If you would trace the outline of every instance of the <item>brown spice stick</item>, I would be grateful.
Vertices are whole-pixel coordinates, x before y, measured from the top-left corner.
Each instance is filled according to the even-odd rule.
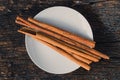
[[[52,31],[62,35],[63,36],[67,37],[78,42],[90,47],[93,48],[95,47],[95,42],[91,40],[86,39],[82,37],[81,37],[69,32],[56,27],[46,24],[37,20],[30,18],[28,18],[28,22],[29,21],[39,26],[41,26],[41,27]]]
[[[18,22],[21,21],[24,22],[24,23],[29,25],[29,27],[33,28],[34,27],[34,29],[44,32],[55,37],[58,38],[58,39],[63,40],[67,43],[71,44],[71,45],[79,47],[81,46],[81,43],[78,42],[74,40],[72,40],[64,36],[63,36],[61,34],[59,34],[50,30],[43,29],[45,28],[30,23],[28,21],[25,21],[25,20],[18,16],[16,19],[16,23],[21,24],[22,25],[21,22]],[[18,20],[19,20],[19,21]]]
[[[73,53],[72,56],[79,60],[80,60],[88,64],[91,64],[92,62],[92,61],[82,57]]]
[[[30,26],[21,21],[18,20],[14,21],[18,24],[22,25],[23,26]]]
[[[64,43],[64,44],[80,51],[83,52],[83,53],[86,52],[88,55],[92,55],[92,57],[94,57],[94,59],[92,59],[92,61],[97,62],[100,60],[96,58],[96,57],[91,54],[91,53],[89,53],[81,49],[79,49],[76,46],[73,46],[66,43]],[[16,23],[21,24],[21,25],[26,26],[27,24],[20,22],[20,21],[16,21]],[[60,40],[56,40],[60,42]],[[29,26],[29,25],[28,25]],[[54,38],[55,39],[55,38]],[[95,58],[96,58],[96,59]]]
[[[69,39],[74,39],[78,41],[83,42],[80,40],[76,39],[75,35],[74,34],[72,35],[72,34],[68,32],[69,33],[65,32],[63,32],[65,31],[60,29],[49,25],[41,22],[37,20],[30,18],[28,18],[28,20],[35,24],[44,28],[46,28],[53,31],[58,32],[60,33],[58,34],[60,34],[67,37],[71,36],[74,36]],[[89,46],[89,43],[86,42],[86,39],[82,39],[83,41],[84,43],[84,40],[86,45],[88,46],[86,46],[85,46],[81,44],[77,44],[81,47],[82,46],[82,48],[86,50],[86,49],[90,52],[95,54],[97,56],[101,56],[97,58],[101,59],[99,58],[101,57],[105,59],[109,59],[109,57],[107,55],[103,54],[100,52],[93,49],[91,50],[90,48],[86,47]],[[79,37],[77,36],[77,38],[81,38]],[[87,40],[88,42],[90,41],[88,40]],[[94,42],[93,42],[94,44],[96,43]],[[92,45],[91,47],[93,48]],[[68,35],[67,36],[67,34],[68,34]]]
[[[87,54],[97,59],[98,59],[98,60],[93,62],[98,62],[99,60],[100,59],[102,58],[98,56],[93,54],[90,52],[79,47],[74,46],[66,43],[63,44],[67,45],[72,48],[82,52]]]
[[[69,52],[66,51],[66,52],[72,56],[78,59],[79,60],[87,64],[89,64],[92,63],[92,61],[88,59],[82,57],[78,55],[76,55],[76,54]],[[34,31],[34,30],[28,28],[26,28],[28,30]],[[52,48],[54,49],[55,46],[50,48]],[[44,42],[47,45],[47,42]],[[59,52],[59,48],[58,48],[58,52]],[[53,46],[52,43],[51,46]],[[35,38],[37,39],[36,37]],[[63,50],[65,51],[64,49]],[[42,40],[41,40],[42,41]],[[49,46],[50,47],[50,46]],[[56,48],[57,49],[57,48]]]
[[[90,48],[85,46],[81,44],[80,43],[80,47],[83,49],[88,51],[92,53],[105,59],[109,59],[109,57],[107,55],[103,54],[100,52]],[[42,28],[36,27],[35,25],[31,25],[31,23],[29,26],[34,29],[39,30]],[[21,18],[19,19],[19,16],[18,18],[17,16],[18,20],[23,20],[21,21],[24,22],[27,24],[30,23]],[[43,32],[45,32],[44,30]]]
[[[45,44],[53,49],[57,51],[62,55],[73,61],[77,64],[84,68],[84,69],[89,70],[90,70],[90,66],[89,66],[82,61],[78,60],[70,55],[66,52],[63,50],[52,45],[48,43],[37,38],[36,37],[36,36],[26,32],[23,30],[18,30],[18,32],[25,34],[30,36],[43,43],[44,44]]]
[[[64,44],[67,45],[73,48],[85,53],[94,57],[97,59],[99,59],[94,61],[94,62],[98,62],[100,58],[100,57],[93,54],[80,48],[79,48],[76,46],[71,45],[67,43]],[[30,26],[26,24],[16,20],[16,23],[20,24],[24,26]],[[55,35],[54,37],[56,37]],[[56,35],[57,35],[57,34],[56,33]],[[60,40],[59,39],[59,41],[60,41]]]
[[[64,45],[64,43],[60,43],[48,37],[46,34],[42,33],[36,33],[36,37],[49,43],[54,44],[52,45],[57,46],[67,51],[69,51],[73,53],[81,56],[86,58],[90,60],[97,61],[97,59],[91,56],[76,50],[68,46]]]
[[[87,70],[90,70],[90,66],[89,66],[83,61],[81,61],[79,57],[79,60],[78,60],[71,55],[65,51],[52,45],[48,44],[45,42],[44,42],[41,40],[37,39],[40,41],[42,41],[42,43],[43,43],[50,47],[61,54],[62,55],[71,60],[82,67]]]
[[[83,49],[85,51],[87,51],[85,53],[96,58],[100,60],[101,58],[101,57],[92,53],[88,51]]]
[[[89,60],[78,55],[74,54],[70,52],[66,52],[72,55],[74,55],[74,57],[77,57],[77,59],[82,61],[88,64],[90,64],[91,63],[91,60]],[[25,30],[30,33],[35,35],[36,33],[34,32],[35,31],[29,28],[25,27],[22,28],[25,31]],[[95,63],[96,61],[94,61]],[[79,57],[79,59],[78,58]],[[76,55],[76,56],[75,56]],[[77,56],[78,56],[78,57]]]
[[[59,35],[59,34],[56,34],[47,30],[35,26],[36,26],[20,18],[20,19],[19,19],[19,17],[17,17],[18,18],[18,20],[16,20],[16,23],[17,23],[24,26],[27,24],[28,25],[28,27],[31,27],[32,28],[35,27],[35,29],[39,30],[39,31],[44,32],[55,37],[57,37],[58,39],[61,39],[62,36]],[[64,40],[65,42],[69,43],[72,45],[70,42],[71,42],[71,40],[67,38],[63,37],[64,39],[61,40]],[[96,57],[97,59],[100,59],[100,57],[99,56],[97,57],[97,56],[93,56],[89,51],[89,54],[91,54],[93,57]],[[83,46],[83,47],[87,47],[81,44],[79,44],[79,46],[78,47]],[[20,22],[20,20],[22,20],[22,22]],[[72,42],[75,42],[75,41],[72,41]],[[75,46],[74,44],[73,46]],[[24,22],[24,23],[21,23]],[[19,20],[19,21],[18,20]]]
[[[95,58],[90,60],[93,60],[91,61],[98,62],[99,60],[99,58],[95,55],[87,51],[82,49],[75,46],[73,46],[60,40],[56,39],[53,37],[51,37],[50,35],[48,36],[55,40],[61,44],[63,44],[72,48],[81,52],[89,55]]]

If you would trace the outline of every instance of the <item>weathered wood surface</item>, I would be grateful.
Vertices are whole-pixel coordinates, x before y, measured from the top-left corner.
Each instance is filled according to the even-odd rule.
[[[85,0],[81,1],[77,0],[0,0],[0,80],[120,80],[120,1],[118,0],[103,0],[105,1],[97,0]],[[55,75],[47,73],[40,69],[36,66],[33,63],[30,59],[26,51],[24,43],[24,35],[18,33],[16,29],[19,29],[19,25],[16,25],[14,21],[16,16],[19,15],[24,15],[24,17],[31,16],[33,16],[42,10],[48,7],[55,6],[67,6],[72,8],[75,9],[83,14],[87,19],[90,23],[94,34],[94,38],[97,43],[96,45],[96,49],[108,55],[112,58],[108,61],[104,60],[102,60],[98,63],[91,64],[92,68],[89,72],[81,68],[71,73],[63,75]]]

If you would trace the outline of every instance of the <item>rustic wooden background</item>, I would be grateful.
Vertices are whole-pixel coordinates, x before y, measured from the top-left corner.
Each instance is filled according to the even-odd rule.
[[[120,0],[85,0],[79,1],[81,0],[0,0],[0,80],[120,80]],[[92,68],[89,72],[81,68],[71,73],[62,75],[56,75],[47,73],[44,71],[40,69],[32,62],[27,53],[25,47],[24,39],[24,35],[18,33],[17,31],[20,27],[21,26],[15,24],[15,18],[17,15],[21,15],[25,17],[29,16],[33,16],[32,17],[42,10],[46,8],[53,6],[67,6],[72,8],[78,11],[84,15],[87,19],[91,25],[94,34],[94,38],[97,43],[96,45],[96,49],[110,56],[110,60],[102,60],[98,63],[91,64]]]

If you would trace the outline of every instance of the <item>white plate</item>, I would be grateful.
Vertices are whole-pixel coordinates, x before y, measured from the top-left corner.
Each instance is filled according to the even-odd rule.
[[[67,7],[57,6],[55,7],[51,7],[44,10],[38,13],[34,18],[41,21],[52,25],[69,31],[77,34],[84,37],[89,39],[92,40],[93,40],[93,36],[91,28],[89,24],[85,18],[78,12],[72,9]],[[40,43],[32,38],[28,36],[25,36],[26,48],[29,55],[32,60],[38,67],[47,72],[57,74],[63,74],[71,72],[79,68],[80,66],[63,56],[58,53],[45,45],[41,43]]]

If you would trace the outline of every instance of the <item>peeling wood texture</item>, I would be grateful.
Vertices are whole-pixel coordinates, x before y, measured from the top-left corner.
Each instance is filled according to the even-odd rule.
[[[83,1],[77,0],[0,0],[0,80],[120,80],[120,1],[118,0],[81,0]],[[112,58],[109,60],[102,60],[98,63],[91,64],[92,68],[89,72],[81,68],[71,73],[63,75],[55,75],[47,73],[40,69],[36,66],[33,63],[30,59],[26,51],[24,43],[24,35],[21,34],[17,32],[20,26],[14,23],[16,15],[20,15],[26,17],[30,16],[32,17],[36,15],[37,13],[46,8],[53,6],[67,6],[72,8],[78,11],[84,15],[86,17],[90,24],[92,28],[94,34],[94,38],[97,43],[96,45],[96,49],[110,56]]]

